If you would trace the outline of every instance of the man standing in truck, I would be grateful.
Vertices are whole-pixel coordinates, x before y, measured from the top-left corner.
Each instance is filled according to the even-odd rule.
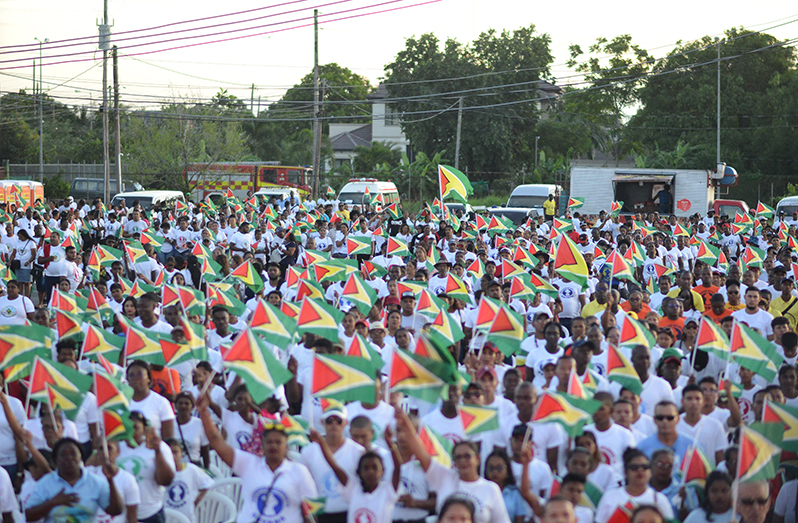
[[[654,200],[659,202],[659,212],[661,215],[670,214],[672,211],[672,205],[673,201],[672,196],[670,192],[670,185],[663,185],[663,189],[658,192],[654,199]]]

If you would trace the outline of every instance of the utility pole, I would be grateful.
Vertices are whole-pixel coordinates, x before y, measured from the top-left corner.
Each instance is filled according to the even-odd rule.
[[[460,97],[459,101],[456,134],[456,147],[454,165],[455,169],[459,169],[460,146],[461,138],[462,113],[463,109],[463,97]]]
[[[102,111],[103,121],[103,150],[104,172],[104,201],[107,205],[110,201],[110,172],[108,116],[108,52],[110,41],[110,30],[108,24],[108,0],[104,0],[104,11],[103,22],[100,26],[100,33],[99,46],[103,53],[103,77],[102,81],[103,97]]]
[[[120,192],[124,192],[122,181],[121,158],[121,133],[120,122],[119,97],[118,59],[118,50],[115,44],[112,49],[113,65],[114,114],[115,120],[115,156],[118,184],[116,189]]]
[[[43,81],[42,76],[43,72],[42,61],[42,44],[50,42],[48,38],[45,38],[43,42],[37,38],[34,39],[39,43],[40,50],[39,69],[39,88],[38,92],[39,100],[39,174],[40,182],[43,182],[43,170],[44,172],[43,164],[43,106]],[[35,72],[35,65],[34,67],[34,74]]]
[[[716,165],[719,168],[721,161],[721,118],[720,114],[721,108],[721,80],[720,57],[720,49],[721,41],[719,37],[715,38],[717,45],[717,100],[716,149]],[[720,195],[719,181],[715,190],[715,198],[718,199]]]
[[[252,83],[251,88],[251,110],[254,114],[255,113],[254,102],[254,93],[255,85],[256,84]]]
[[[313,109],[314,113],[313,136],[313,191],[314,197],[318,197],[319,193],[320,163],[321,127],[321,123],[319,119],[320,113],[319,78],[319,71],[318,58],[319,54],[318,37],[318,9],[314,10],[314,104]]]
[[[538,142],[540,138],[540,136],[536,136],[535,141],[535,163],[534,161],[535,170],[536,172],[538,165]]]

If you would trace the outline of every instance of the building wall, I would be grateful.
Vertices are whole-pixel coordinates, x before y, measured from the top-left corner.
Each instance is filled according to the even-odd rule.
[[[385,117],[387,104],[376,102],[372,104],[372,141],[385,142],[395,144],[400,151],[406,153],[409,146],[409,141],[401,130],[398,117],[389,115],[387,119]]]

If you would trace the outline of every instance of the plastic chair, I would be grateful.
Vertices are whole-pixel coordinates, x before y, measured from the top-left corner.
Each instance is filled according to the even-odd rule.
[[[228,478],[217,478],[213,483],[209,490],[211,492],[217,492],[229,498],[235,505],[238,511],[241,511],[242,501],[242,488],[243,484],[241,478],[235,477],[230,477]]]
[[[237,516],[237,510],[232,500],[218,492],[208,491],[196,508],[196,515],[197,523],[234,523]]]
[[[164,508],[165,514],[165,523],[191,523],[188,517],[184,514],[176,510],[166,507]]]
[[[223,461],[215,451],[211,451],[210,456],[210,465],[209,469],[213,472],[215,478],[226,478],[232,476],[232,471],[230,467]]]

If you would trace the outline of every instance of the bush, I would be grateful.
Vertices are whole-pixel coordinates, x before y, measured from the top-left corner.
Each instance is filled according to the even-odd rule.
[[[71,187],[69,182],[63,180],[60,174],[57,174],[45,179],[43,183],[44,189],[44,195],[47,200],[59,200],[64,199],[69,195]]]

